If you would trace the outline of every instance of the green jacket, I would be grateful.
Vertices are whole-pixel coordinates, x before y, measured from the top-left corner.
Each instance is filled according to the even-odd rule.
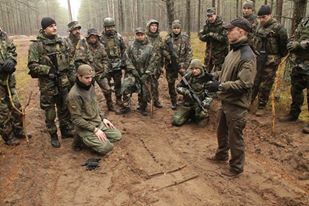
[[[57,88],[62,87],[71,87],[75,80],[75,70],[74,66],[70,60],[70,49],[68,44],[62,38],[57,36],[53,39],[49,39],[44,35],[42,29],[36,39],[37,40],[33,40],[30,46],[28,54],[28,62],[29,74],[34,78],[39,78],[39,85],[41,92],[47,91],[54,94],[59,93]],[[49,73],[52,71],[58,71],[58,81],[49,78]]]
[[[17,55],[16,50],[16,48],[12,41],[8,39],[8,38],[5,32],[0,31],[0,65],[2,65],[3,64],[5,60],[10,59],[8,58],[12,59],[16,62]],[[15,89],[16,84],[15,75],[14,73],[9,75],[1,72],[0,75],[0,85],[5,86],[6,86],[6,80],[8,80],[9,86],[12,90],[13,88]]]
[[[96,76],[99,76],[104,77],[107,75],[108,71],[108,57],[105,50],[104,45],[102,44],[98,41],[96,45],[92,45],[87,42],[87,39],[81,39],[77,45],[74,60],[76,68],[81,64],[87,64],[92,66],[95,70]]]
[[[256,57],[252,50],[247,42],[247,38],[245,38],[237,44],[231,46],[231,50],[226,57],[222,69],[219,73],[219,81],[221,82],[222,90],[218,92],[218,96],[221,101],[227,103],[235,105],[244,108],[248,109],[250,105],[251,101],[251,95],[255,77],[256,73]]]
[[[214,23],[211,23],[207,21],[203,28],[199,33],[199,39],[207,44],[206,51],[206,56],[211,56],[210,59],[212,59],[213,64],[217,65],[221,65],[223,63],[224,59],[228,52],[228,45],[227,33],[225,29],[223,27],[223,21],[221,17],[219,16],[218,15]]]
[[[90,131],[94,131],[95,128],[100,126],[102,123],[102,119],[100,115],[100,112],[96,97],[95,91],[95,87],[92,85],[90,89],[88,90],[81,88],[76,82],[73,87],[71,89],[69,93],[67,98],[68,106],[71,116],[72,121],[78,133],[84,130]]]

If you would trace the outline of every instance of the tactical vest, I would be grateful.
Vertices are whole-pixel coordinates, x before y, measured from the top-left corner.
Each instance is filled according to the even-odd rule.
[[[140,74],[144,74],[149,64],[150,59],[152,54],[153,48],[150,44],[141,44],[134,42],[130,50],[131,54],[129,54],[129,55],[134,66],[139,72]]]
[[[120,34],[116,33],[114,36],[110,37],[106,36],[107,35],[102,35],[100,39],[105,48],[105,50],[109,58],[112,62],[115,60],[117,61],[118,60],[122,58],[122,38]]]
[[[9,58],[7,47],[8,46],[8,42],[4,39],[0,39],[0,65],[2,65],[7,58]],[[6,80],[8,80],[9,85],[10,89],[11,87],[15,87],[16,83],[15,77],[14,74],[9,75],[7,74],[1,73],[0,76],[0,85],[5,86],[6,86]]]

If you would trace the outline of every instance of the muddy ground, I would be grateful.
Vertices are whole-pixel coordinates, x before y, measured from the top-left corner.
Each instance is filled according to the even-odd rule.
[[[210,163],[206,158],[214,153],[216,146],[216,112],[219,106],[216,102],[211,109],[211,119],[208,125],[203,128],[193,124],[188,124],[179,128],[171,126],[171,117],[173,113],[170,107],[165,78],[160,78],[161,98],[164,108],[160,109],[155,109],[153,118],[141,116],[136,110],[136,103],[132,106],[133,110],[130,114],[118,116],[113,113],[106,113],[107,117],[123,132],[123,140],[116,144],[114,150],[107,156],[102,158],[99,168],[93,171],[87,171],[81,165],[87,159],[97,155],[87,150],[75,153],[71,148],[72,139],[63,139],[61,148],[55,149],[50,146],[49,137],[45,128],[43,112],[39,109],[39,94],[36,81],[31,80],[26,82],[23,86],[18,88],[24,103],[32,90],[33,94],[27,112],[26,121],[27,129],[33,136],[28,145],[24,140],[18,147],[10,147],[0,143],[0,205],[20,205],[24,206],[49,205],[89,205],[140,206],[149,205],[158,206],[257,205],[279,205],[298,206],[309,205],[309,135],[304,135],[300,129],[306,124],[301,121],[294,123],[276,123],[276,135],[271,135],[271,116],[270,112],[264,117],[258,118],[253,115],[248,115],[248,122],[245,130],[246,156],[245,173],[238,178],[229,178],[221,175],[221,171],[227,168],[227,165]],[[17,42],[20,60],[17,75],[26,74],[25,59],[27,48],[27,42]],[[106,111],[105,101],[97,89],[100,103],[102,110]]]

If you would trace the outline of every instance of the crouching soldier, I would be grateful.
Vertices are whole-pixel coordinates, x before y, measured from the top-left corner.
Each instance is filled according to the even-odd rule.
[[[121,138],[121,132],[117,129],[114,126],[110,121],[104,118],[100,114],[100,110],[97,101],[95,92],[95,88],[93,82],[94,71],[89,65],[83,64],[78,67],[77,71],[77,75],[76,82],[70,91],[68,97],[68,107],[71,114],[72,120],[75,127],[76,128],[75,143],[80,139],[84,144],[98,153],[104,155],[111,151],[113,148],[113,142],[119,141]]]
[[[188,71],[177,86],[177,92],[184,96],[184,100],[183,105],[178,108],[173,117],[172,124],[175,126],[180,126],[190,119],[197,122],[200,126],[204,126],[208,120],[208,113],[207,109],[209,108],[211,101],[212,103],[212,98],[208,97],[205,91],[205,87],[206,83],[212,79],[210,74],[206,73],[204,66],[199,59],[194,59],[190,64]]]

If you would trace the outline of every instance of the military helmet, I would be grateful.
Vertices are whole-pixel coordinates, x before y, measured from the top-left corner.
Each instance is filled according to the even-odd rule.
[[[189,69],[196,68],[198,68],[202,70],[204,67],[204,66],[200,60],[198,59],[193,59],[190,64],[189,67]]]
[[[70,22],[67,26],[68,26],[68,31],[71,31],[75,29],[76,28],[82,29],[81,28],[81,26],[78,21],[74,21]]]
[[[180,20],[174,20],[172,23],[172,28],[178,27],[181,28],[181,24]]]
[[[92,28],[90,29],[88,29],[86,38],[88,38],[92,35],[96,35],[96,36],[100,37],[100,35],[98,31],[96,30],[98,29]]]
[[[150,19],[147,24],[147,26],[146,24],[147,28],[149,28],[151,24],[157,24],[159,27],[159,21],[158,21],[154,19]]]
[[[115,20],[114,19],[110,17],[106,17],[103,22],[104,22],[104,27],[108,27],[115,26]]]

